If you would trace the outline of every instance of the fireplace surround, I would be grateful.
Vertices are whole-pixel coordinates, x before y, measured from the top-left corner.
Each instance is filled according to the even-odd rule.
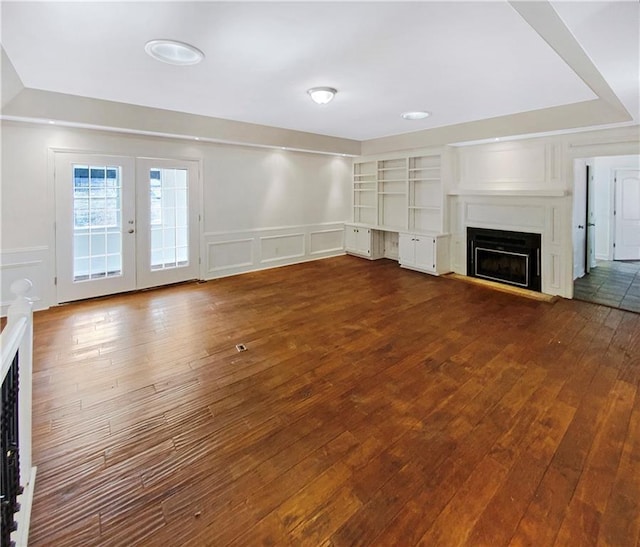
[[[467,275],[520,287],[541,292],[541,234],[467,227]]]

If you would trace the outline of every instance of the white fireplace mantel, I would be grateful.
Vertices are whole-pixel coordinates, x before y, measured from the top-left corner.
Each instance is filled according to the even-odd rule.
[[[570,275],[571,257],[570,233],[566,231],[567,221],[571,213],[571,205],[570,192],[565,190],[547,189],[517,189],[509,190],[487,189],[465,189],[459,188],[448,192],[451,236],[451,265],[454,272],[466,275],[466,255],[467,251],[466,236],[467,227],[471,227],[537,233],[542,235],[542,293],[571,297]]]

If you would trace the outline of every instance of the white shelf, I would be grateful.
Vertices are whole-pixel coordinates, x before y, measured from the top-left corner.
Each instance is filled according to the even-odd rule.
[[[440,183],[441,178],[437,177],[429,178],[423,177],[425,178],[410,178],[409,181],[412,182],[423,182],[436,183]]]
[[[453,196],[485,196],[508,197],[563,197],[569,195],[568,190],[543,189],[539,190],[521,190],[517,189],[503,190],[491,190],[469,189],[457,189],[449,192],[448,195]]]
[[[409,206],[408,208],[412,210],[429,210],[436,211],[440,212],[441,208],[437,206]]]
[[[374,209],[378,208],[376,206],[368,205],[355,205],[352,207],[356,208],[367,209]]]
[[[357,192],[376,192],[376,189],[374,188],[372,189],[355,189],[352,191]]]
[[[380,195],[394,195],[405,196],[407,195],[406,192],[388,191],[381,191],[377,193]]]
[[[406,226],[402,226],[402,227],[398,226],[388,225],[380,225],[375,227],[377,228],[375,229],[379,229],[383,231],[402,232],[406,232],[407,230]]]

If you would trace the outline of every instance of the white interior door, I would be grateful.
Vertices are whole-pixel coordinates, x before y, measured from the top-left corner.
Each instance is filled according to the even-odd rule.
[[[640,170],[616,170],[615,177],[615,237],[614,260],[640,260]]]
[[[179,282],[197,278],[199,270],[199,162],[174,160],[138,158],[137,166],[137,288],[144,288]]]
[[[135,172],[133,159],[126,157],[56,153],[54,171],[56,203],[56,276],[58,303],[132,290],[136,288],[135,253],[135,233],[129,223],[135,219]]]

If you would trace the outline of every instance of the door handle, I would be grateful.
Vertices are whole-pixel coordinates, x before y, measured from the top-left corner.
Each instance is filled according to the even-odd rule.
[[[580,229],[584,229],[584,225],[578,225],[577,228]]]
[[[128,232],[130,234],[134,233],[134,229],[129,229]]]
[[[594,223],[587,223],[587,226],[590,227],[597,225]]]

